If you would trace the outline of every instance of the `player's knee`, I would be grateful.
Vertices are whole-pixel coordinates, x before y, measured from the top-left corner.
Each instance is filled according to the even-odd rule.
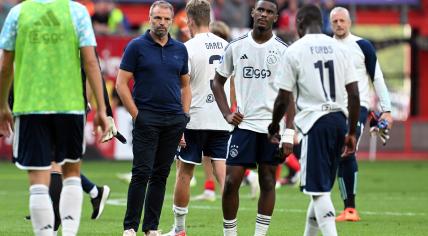
[[[225,180],[224,185],[223,195],[227,195],[235,193],[239,190],[240,183],[236,183],[239,181],[230,176],[226,176]]]
[[[65,163],[62,167],[63,177],[64,179],[70,177],[79,177],[80,179],[80,162],[76,163]]]
[[[192,178],[194,169],[194,165],[193,164],[189,164],[182,162],[181,161],[178,171],[179,176],[185,178]]]
[[[275,189],[275,177],[273,176],[267,175],[263,175],[265,176],[259,176],[260,191],[265,192],[271,191]]]

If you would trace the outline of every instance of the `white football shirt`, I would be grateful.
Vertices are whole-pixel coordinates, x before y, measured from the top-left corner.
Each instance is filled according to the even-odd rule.
[[[187,126],[188,129],[209,130],[223,130],[228,131],[232,128],[223,117],[215,101],[211,88],[211,84],[215,74],[215,68],[220,62],[224,50],[228,44],[228,42],[217,36],[211,33],[201,33],[194,36],[194,37],[185,43],[189,57],[190,84],[192,93],[192,98],[190,112],[191,119]],[[225,91],[228,98],[230,97],[230,83],[225,83]]]
[[[278,88],[274,82],[275,75],[282,69],[280,61],[286,51],[287,45],[274,35],[271,39],[261,45],[254,41],[251,35],[252,31],[239,38],[231,42],[226,49],[223,56],[222,62],[216,70],[220,75],[227,78],[232,75],[234,75],[237,106],[239,112],[243,114],[244,118],[238,127],[260,133],[268,133],[267,128],[272,119],[273,105],[278,92]]]
[[[306,134],[317,120],[324,115],[330,112],[342,111],[347,117],[348,113],[346,101],[347,95],[345,85],[358,81],[352,61],[349,56],[349,51],[335,40],[323,34],[307,34],[302,38],[293,43],[288,49],[282,62],[282,71],[276,79],[277,85],[282,89],[293,92],[296,102],[297,109],[295,119],[295,124],[302,133]]]

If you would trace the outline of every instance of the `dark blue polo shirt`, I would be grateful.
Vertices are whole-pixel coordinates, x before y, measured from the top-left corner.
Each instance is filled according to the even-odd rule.
[[[134,39],[127,45],[120,65],[120,69],[133,73],[135,81],[133,91],[133,97],[137,107],[140,110],[148,110],[163,114],[183,114],[181,99],[181,76],[188,73],[188,54],[184,44],[169,37],[167,44],[163,47],[154,41],[148,31],[142,35]]]

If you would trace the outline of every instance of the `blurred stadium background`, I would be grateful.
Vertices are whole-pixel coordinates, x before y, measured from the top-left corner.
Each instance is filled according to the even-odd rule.
[[[360,168],[362,198],[357,199],[361,207],[363,221],[355,225],[339,226],[339,232],[348,232],[344,235],[428,235],[427,230],[428,188],[422,183],[428,179],[428,0],[278,0],[280,7],[280,19],[275,28],[277,34],[291,44],[295,38],[294,21],[297,7],[310,2],[319,4],[322,9],[324,16],[328,19],[329,10],[338,5],[347,7],[350,11],[353,22],[353,33],[368,39],[375,45],[393,104],[393,115],[396,120],[388,144],[384,146],[369,134],[366,128],[360,147],[358,159],[376,161],[378,162],[363,162]],[[115,179],[115,173],[130,171],[130,162],[116,162],[116,160],[132,160],[131,137],[132,122],[130,117],[114,93],[114,84],[122,53],[129,40],[147,29],[149,7],[153,0],[81,0],[91,14],[97,36],[98,48],[102,70],[107,83],[118,129],[130,141],[125,145],[115,140],[102,144],[96,143],[96,137],[92,136],[92,114],[89,114],[85,135],[88,147],[84,159],[97,161],[83,164],[83,168],[94,181],[111,185],[113,191],[111,204],[115,204],[121,208],[106,208],[105,222],[97,226],[92,222],[82,222],[82,235],[119,235],[121,231],[121,222],[124,211],[123,201],[126,197],[127,186]],[[31,235],[31,228],[29,224],[20,229],[21,221],[27,212],[27,186],[25,175],[17,170],[11,163],[12,138],[0,140],[0,235]],[[232,39],[248,31],[251,25],[250,10],[256,0],[211,0],[214,18],[225,22],[231,27]],[[284,209],[275,214],[282,216],[293,226],[287,235],[298,235],[302,232],[307,200],[294,188],[293,190],[281,190],[277,209]],[[198,213],[189,218],[189,222],[200,219],[199,223],[191,223],[189,232],[193,235],[219,235],[221,224],[214,226],[218,231],[212,234],[203,230],[213,219],[206,212],[213,209],[217,210],[215,220],[221,223],[221,213],[217,202],[191,209]],[[186,0],[169,0],[174,5],[176,12],[171,35],[179,40],[186,41],[188,32],[186,28],[184,8]],[[170,208],[174,171],[171,176],[167,190],[168,194],[161,225],[166,231],[172,223]],[[241,222],[249,221],[253,225],[255,202],[244,197],[241,205],[244,209]],[[12,5],[17,4],[17,0],[0,0],[0,27]],[[279,230],[282,226],[280,221],[273,221],[272,235],[286,235]],[[337,192],[334,199],[338,209],[342,205]],[[250,230],[242,228],[244,235],[249,235],[252,230],[250,226]],[[377,109],[377,101],[373,98],[372,109]],[[331,32],[327,23],[323,30],[328,34]],[[85,210],[83,218],[88,219],[89,210]],[[287,214],[285,209],[292,207],[291,213]],[[202,178],[202,171],[195,174]]]
[[[359,159],[421,159],[428,160],[428,93],[428,72],[426,68],[428,61],[428,0],[278,0],[280,7],[280,17],[275,27],[276,33],[289,43],[296,39],[294,20],[297,7],[310,2],[319,4],[325,17],[324,33],[330,34],[331,30],[328,21],[329,11],[336,5],[345,6],[350,10],[353,21],[353,33],[368,39],[374,44],[377,50],[379,59],[391,97],[393,108],[392,114],[396,120],[391,135],[391,139],[386,146],[374,145],[377,140],[370,139],[367,130],[360,146]],[[147,29],[148,13],[152,0],[81,0],[91,14],[97,36],[98,48],[102,68],[115,109],[115,118],[119,129],[130,141],[131,127],[130,117],[114,95],[114,84],[122,53],[129,40]],[[250,10],[256,0],[211,0],[213,8],[213,18],[227,23],[231,28],[232,39],[248,31],[251,25]],[[91,134],[91,116],[89,116],[87,127],[87,135],[88,151],[85,158],[126,159],[132,159],[130,142],[125,146],[115,140],[105,144],[97,144]],[[185,0],[170,0],[176,11],[173,26],[171,32],[172,36],[183,41],[188,39],[188,30],[186,26],[186,17],[184,12]],[[0,139],[0,159],[9,160],[11,152],[11,139]],[[7,13],[16,0],[2,0],[1,4],[3,9],[0,14],[0,20],[1,26]],[[373,95],[372,109],[377,110],[377,101]]]

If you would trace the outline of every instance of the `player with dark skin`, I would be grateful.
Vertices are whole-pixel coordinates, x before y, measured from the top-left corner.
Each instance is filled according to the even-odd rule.
[[[272,26],[278,20],[277,6],[275,1],[257,1],[255,7],[251,13],[254,22],[251,35],[248,35],[258,44],[262,44],[267,42],[273,37]],[[227,165],[226,170],[226,178],[222,201],[223,214],[224,220],[229,220],[236,219],[239,203],[239,189],[246,167],[239,165]],[[275,172],[277,166],[264,163],[259,163],[258,167],[260,188],[260,195],[258,203],[258,213],[264,215],[271,216],[273,212],[275,201]],[[228,78],[222,76],[217,72],[215,76],[212,89],[218,105],[226,121],[234,126],[238,126],[244,119],[244,114],[240,113],[239,108],[236,112],[231,112],[228,103],[224,89],[224,84]],[[292,145],[287,146],[287,154],[291,149]]]

